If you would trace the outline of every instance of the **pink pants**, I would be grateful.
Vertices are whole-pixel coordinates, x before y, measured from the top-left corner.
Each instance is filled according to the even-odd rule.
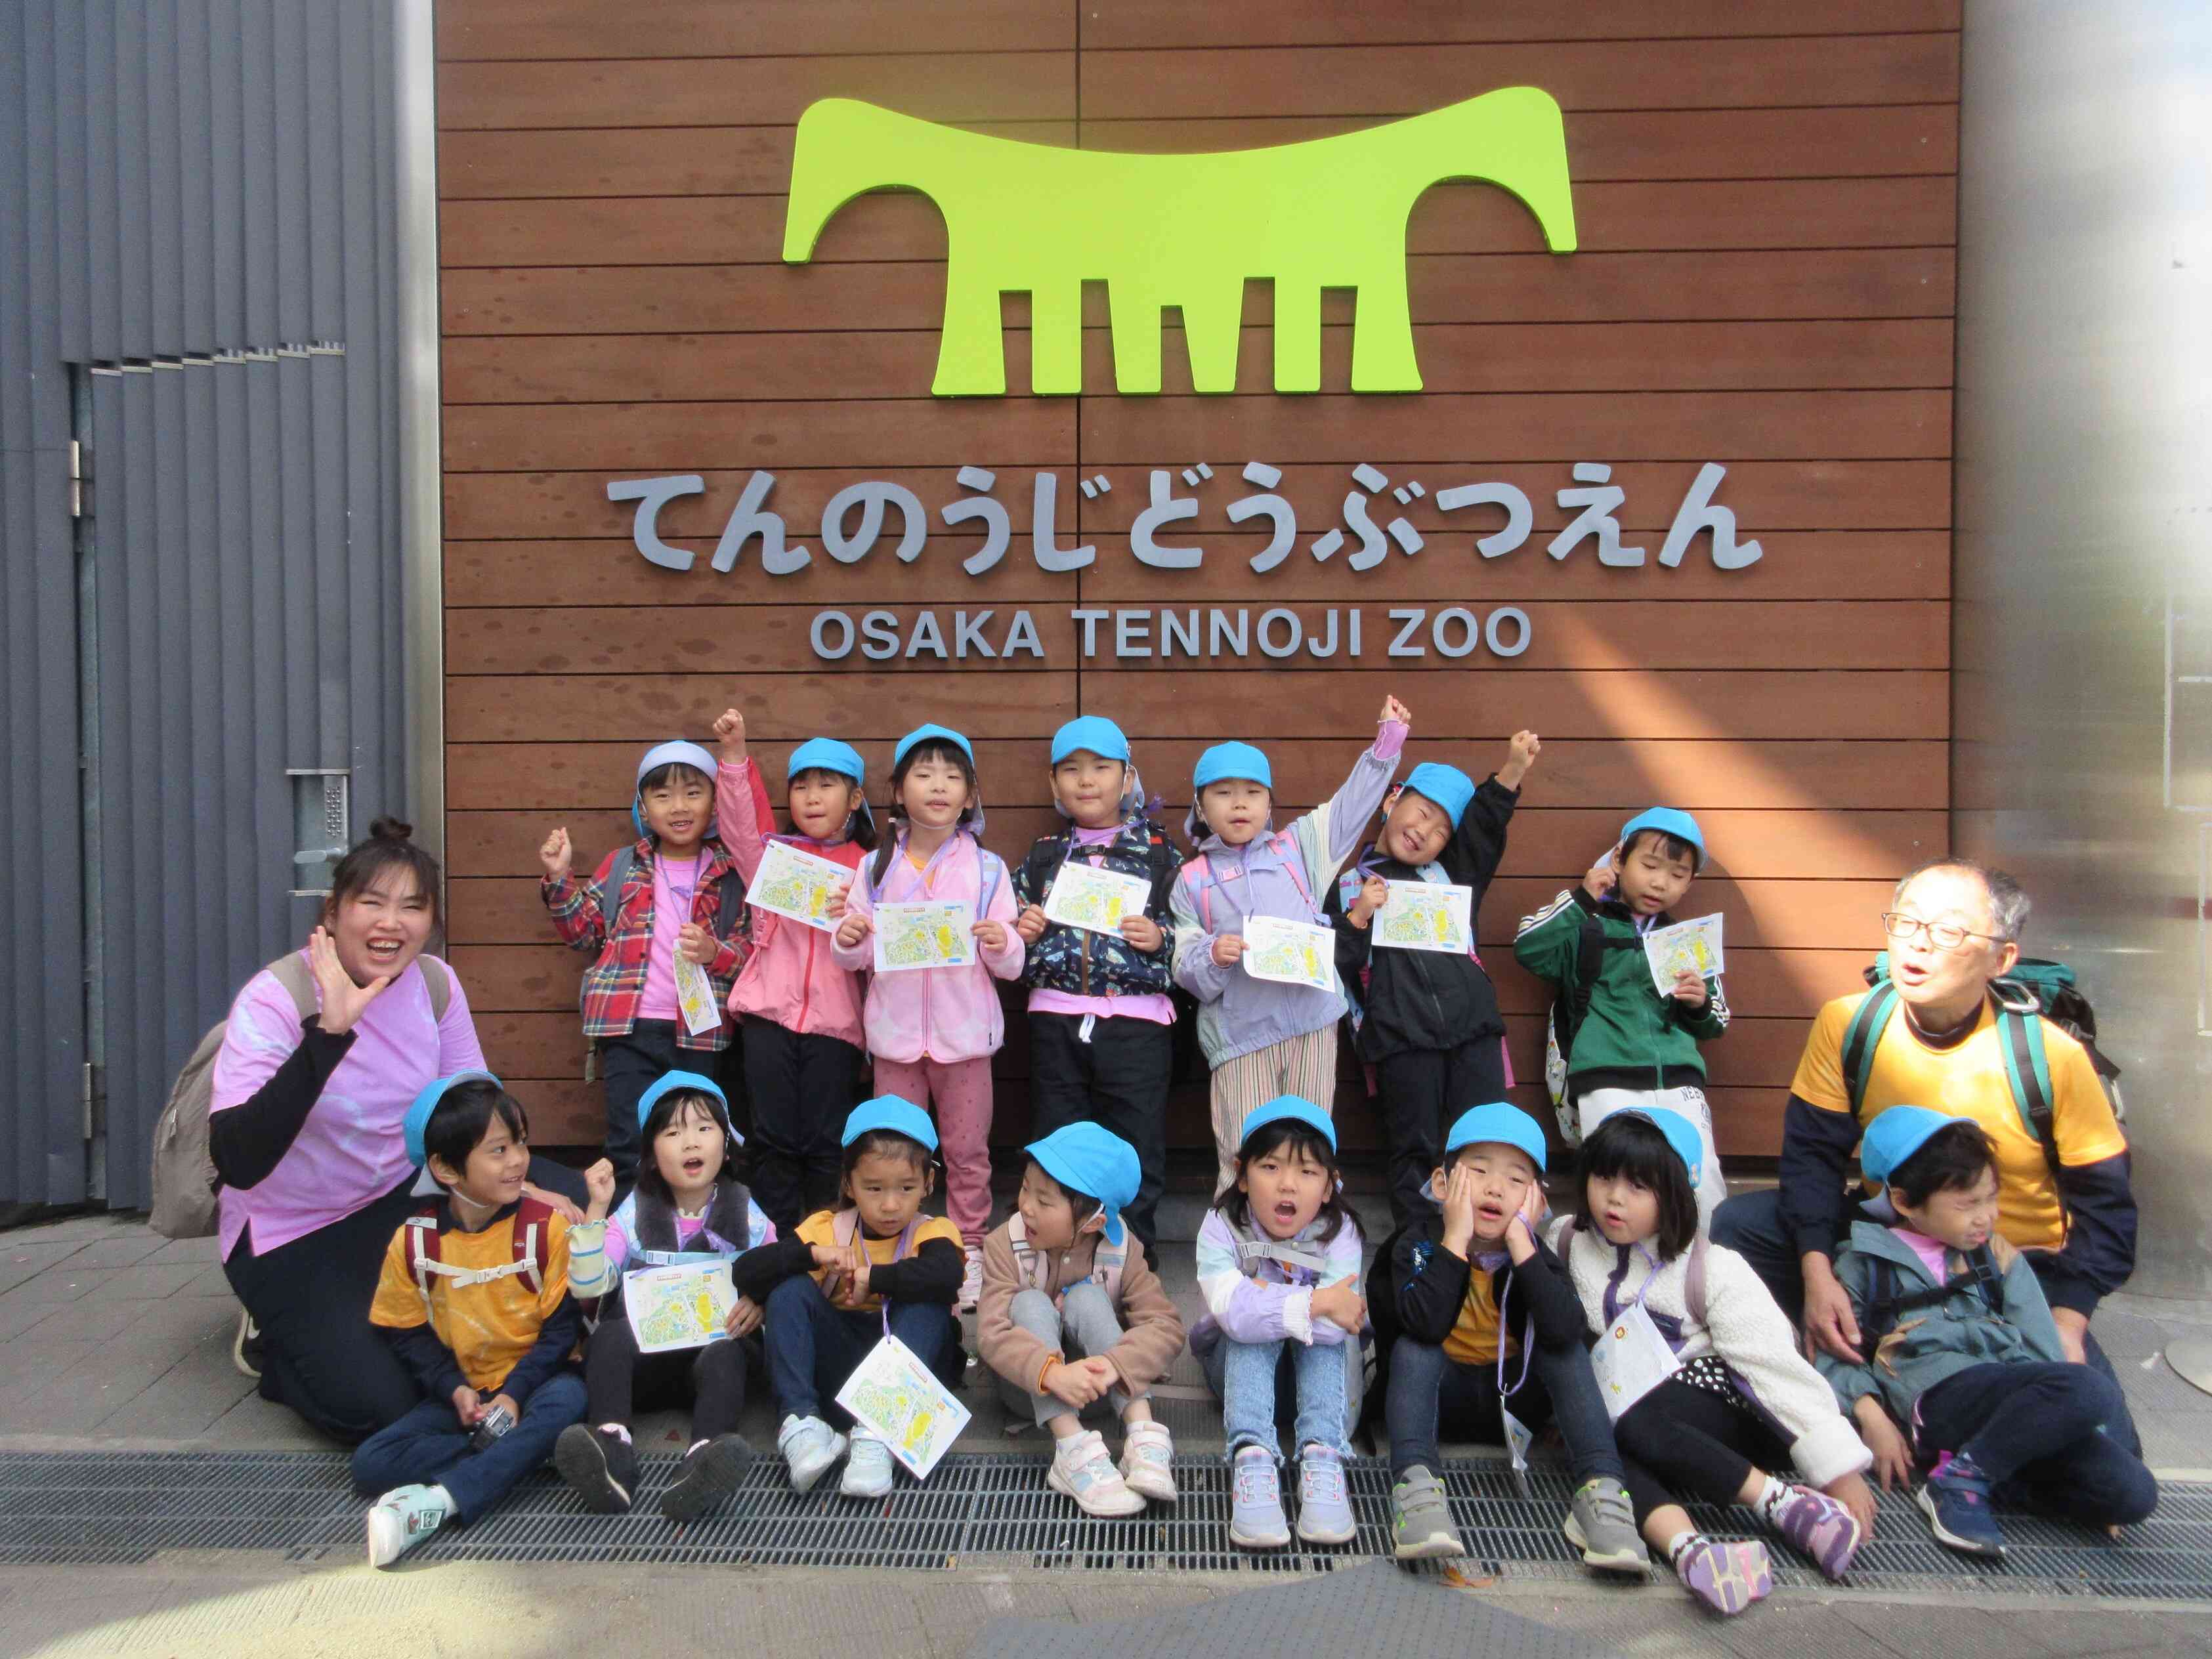
[[[946,1174],[947,1214],[969,1245],[979,1246],[986,1235],[991,1207],[989,1140],[993,1115],[992,1059],[988,1055],[950,1063],[925,1058],[913,1062],[897,1062],[878,1056],[873,1061],[876,1092],[892,1094],[931,1109],[937,1125]]]

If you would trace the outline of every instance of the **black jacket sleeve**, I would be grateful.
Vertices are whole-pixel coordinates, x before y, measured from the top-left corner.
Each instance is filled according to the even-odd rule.
[[[1780,1221],[1796,1255],[1815,1252],[1832,1257],[1838,1241],[1846,1233],[1844,1183],[1851,1151],[1860,1137],[1859,1124],[1851,1115],[1818,1108],[1792,1093],[1787,1103],[1778,1174]]]
[[[905,1261],[870,1268],[868,1285],[872,1293],[891,1302],[953,1304],[957,1299],[965,1268],[964,1252],[949,1239],[932,1238],[922,1244]]]
[[[744,1253],[732,1262],[732,1279],[739,1292],[757,1304],[764,1304],[769,1295],[784,1280],[797,1274],[811,1273],[815,1266],[811,1245],[795,1236],[781,1238]]]
[[[532,1346],[518,1360],[504,1380],[489,1393],[508,1395],[519,1409],[526,1406],[532,1395],[563,1364],[576,1344],[580,1318],[574,1297],[565,1294],[553,1313],[546,1318]]]
[[[2056,1258],[2039,1259],[2039,1276],[2052,1307],[2069,1307],[2087,1316],[2103,1296],[2118,1289],[2131,1274],[2136,1254],[2137,1210],[2131,1189],[2130,1154],[2125,1153],[2081,1166],[2061,1166],[2056,1182],[2069,1218],[2066,1243]]]
[[[1536,1343],[1543,1348],[1585,1347],[1590,1340],[1583,1305],[1564,1263],[1542,1240],[1537,1239],[1535,1255],[1526,1263],[1511,1265],[1503,1273],[1510,1276],[1512,1303],[1526,1308],[1533,1320]],[[1502,1283],[1498,1287],[1501,1298],[1506,1288]]]
[[[1508,825],[1517,805],[1518,791],[1505,788],[1492,774],[1480,784],[1462,815],[1451,842],[1449,872],[1456,882],[1473,887],[1478,907],[1505,853]]]
[[[356,1039],[354,1030],[334,1036],[324,1031],[318,1018],[303,1024],[301,1042],[253,1095],[238,1105],[209,1114],[210,1151],[218,1177],[227,1187],[252,1189],[275,1170],[296,1138],[330,1077]]]
[[[447,1401],[453,1391],[467,1382],[451,1352],[428,1322],[404,1328],[381,1327],[388,1345],[422,1388],[426,1398]]]
[[[1434,1229],[1414,1224],[1398,1235],[1390,1255],[1390,1291],[1400,1332],[1418,1343],[1440,1345],[1454,1328],[1466,1297],[1472,1270],[1468,1261],[1445,1249]]]

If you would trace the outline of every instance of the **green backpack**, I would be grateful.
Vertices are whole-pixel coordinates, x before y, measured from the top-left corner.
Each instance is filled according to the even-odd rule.
[[[2052,1089],[2043,1028],[2047,1019],[2082,1043],[2118,1121],[2124,1121],[2124,1109],[2118,1083],[2120,1071],[2095,1045],[2096,1016],[2069,965],[2051,960],[2021,958],[2009,974],[1990,981],[1996,1005],[1998,1041],[2014,1104],[2025,1126],[2041,1145],[2055,1179],[2061,1168],[2055,1133]],[[1870,992],[1848,1024],[1842,1042],[1842,1066],[1855,1119],[1860,1115],[1875,1052],[1899,1003],[1899,994],[1889,978],[1889,957],[1884,951],[1864,973]]]

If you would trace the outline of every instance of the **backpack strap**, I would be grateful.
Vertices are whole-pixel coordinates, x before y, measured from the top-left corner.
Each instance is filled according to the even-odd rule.
[[[990,904],[1000,884],[1007,878],[1006,866],[999,854],[981,846],[979,842],[977,848],[982,880],[976,915],[979,921],[988,918]]]
[[[1708,1241],[1705,1231],[1701,1229],[1694,1235],[1689,1251],[1686,1273],[1685,1304],[1690,1316],[1701,1327],[1706,1325],[1708,1307],[1706,1289]]]
[[[426,1320],[432,1316],[431,1278],[443,1268],[438,1218],[438,1205],[434,1200],[417,1206],[404,1224],[409,1241],[408,1256],[411,1273],[424,1306]]]
[[[542,1295],[550,1267],[552,1207],[544,1200],[526,1195],[520,1202],[510,1229],[514,1268],[522,1273],[533,1293]]]
[[[1210,933],[1212,928],[1211,895],[1214,884],[1208,855],[1199,852],[1183,866],[1179,878],[1190,879],[1194,900],[1204,927]]]
[[[1285,830],[1270,837],[1268,844],[1284,864],[1308,909],[1308,916],[1310,921],[1316,909],[1303,859],[1294,835]]]
[[[591,890],[599,909],[603,928],[611,936],[617,920],[622,895],[636,861],[635,845],[625,844],[612,854],[606,876],[602,880],[592,883]]]
[[[295,1012],[303,1025],[319,1013],[318,989],[311,966],[299,952],[289,952],[268,965],[268,970],[291,998]],[[426,980],[428,975],[428,959],[417,957],[424,964]]]
[[[2055,1116],[2042,1014],[2017,1010],[2000,1000],[1996,1015],[2000,1047],[2013,1099],[2026,1127],[2040,1144],[2055,1182],[2062,1168],[2055,1133]]]
[[[1996,1272],[1991,1251],[1986,1244],[1966,1256],[1966,1270],[1940,1283],[1899,1294],[1896,1264],[1881,1256],[1871,1257],[1868,1304],[1862,1324],[1862,1346],[1870,1364],[1880,1342],[1897,1327],[1900,1315],[1940,1305],[1970,1290],[1977,1293],[1990,1316],[2002,1316],[2002,1275]]]
[[[1127,1255],[1127,1231],[1123,1243],[1119,1245],[1109,1244],[1102,1239],[1094,1255],[1093,1269],[1111,1303],[1119,1310]]]
[[[441,1024],[451,1001],[453,979],[444,963],[425,955],[417,955],[416,962],[422,971],[434,1023]]]
[[[1875,1053],[1899,1000],[1894,986],[1884,978],[1872,987],[1847,1025],[1841,1046],[1840,1062],[1854,1121],[1859,1120]]]

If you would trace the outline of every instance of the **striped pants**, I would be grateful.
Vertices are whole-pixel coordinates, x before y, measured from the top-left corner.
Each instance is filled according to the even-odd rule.
[[[1243,1121],[1251,1110],[1281,1095],[1298,1095],[1332,1113],[1337,1068],[1338,1024],[1334,1021],[1326,1027],[1228,1060],[1213,1070],[1211,1079],[1211,1109],[1219,1167],[1216,1196],[1233,1184]]]

